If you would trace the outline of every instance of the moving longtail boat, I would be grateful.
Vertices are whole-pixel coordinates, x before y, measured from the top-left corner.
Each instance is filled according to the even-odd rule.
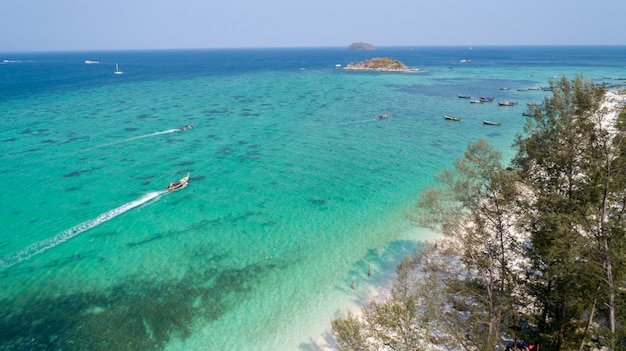
[[[459,121],[462,119],[459,117],[452,116],[448,115],[444,115],[444,119],[449,120],[455,121]]]
[[[166,189],[168,192],[176,190],[181,189],[187,186],[189,178],[189,173],[184,177],[169,184]]]
[[[190,124],[185,126],[183,126],[179,127],[180,132],[181,131],[185,131],[193,128],[193,123]]]

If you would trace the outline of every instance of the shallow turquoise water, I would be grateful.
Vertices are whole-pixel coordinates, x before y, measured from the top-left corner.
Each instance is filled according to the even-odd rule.
[[[566,74],[613,79],[623,73],[623,64],[601,65],[603,52],[597,53],[597,60],[576,66],[577,56],[551,62],[540,49],[534,53],[547,61],[520,60],[504,51],[473,53],[472,64],[458,64],[467,51],[417,51],[399,47],[388,52],[423,70],[416,74],[384,74],[335,70],[335,63],[347,64],[358,54],[327,50],[318,61],[289,52],[234,52],[247,69],[227,68],[204,71],[205,60],[193,61],[177,72],[147,72],[137,54],[119,54],[132,64],[119,64],[125,75],[115,76],[102,66],[58,63],[58,67],[102,70],[101,76],[86,70],[62,85],[50,76],[51,88],[24,88],[24,94],[7,95],[0,101],[2,161],[0,171],[5,180],[18,181],[1,195],[0,272],[0,315],[9,335],[0,340],[1,349],[95,349],[242,350],[311,349],[328,331],[331,319],[362,302],[392,278],[396,263],[423,241],[437,236],[412,226],[406,217],[420,189],[464,151],[468,141],[486,137],[510,158],[510,144],[522,125],[526,102],[539,102],[548,93],[538,90],[519,92],[514,89],[547,85],[549,76]],[[516,107],[500,107],[495,103],[475,105],[455,96],[460,93],[520,101]],[[163,193],[166,184],[191,172],[190,186],[181,191]],[[143,60],[184,61],[193,53],[157,53]],[[33,72],[40,61],[14,63]],[[462,122],[445,121],[443,114],[462,115]],[[501,127],[483,126],[482,119],[502,121]],[[176,128],[194,122],[194,129],[182,132]],[[379,120],[375,117],[390,111],[390,119]],[[275,62],[292,54],[289,64]],[[221,53],[207,53],[216,61]]]

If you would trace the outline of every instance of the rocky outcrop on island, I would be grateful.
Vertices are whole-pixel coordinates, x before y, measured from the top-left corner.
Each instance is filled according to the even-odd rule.
[[[357,43],[352,43],[348,48],[348,50],[375,50],[375,49],[374,45],[368,43],[362,42],[355,42]]]
[[[351,63],[345,66],[343,70],[368,70],[375,71],[398,72],[402,72],[415,71],[418,69],[410,69],[400,61],[386,57],[384,58],[374,58],[366,60],[356,64]]]

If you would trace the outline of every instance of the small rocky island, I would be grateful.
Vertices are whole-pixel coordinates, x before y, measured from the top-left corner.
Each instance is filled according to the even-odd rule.
[[[410,69],[400,61],[392,58],[385,57],[383,58],[374,58],[363,61],[356,64],[351,63],[345,66],[343,70],[369,70],[374,71],[397,72],[401,72],[418,71],[418,69]]]
[[[357,43],[352,43],[348,48],[348,50],[375,50],[375,46],[371,44],[363,42],[355,42]]]

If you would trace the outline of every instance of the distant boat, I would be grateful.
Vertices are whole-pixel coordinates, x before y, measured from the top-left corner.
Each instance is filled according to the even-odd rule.
[[[84,63],[87,64],[100,64],[100,62],[95,60],[85,60]]]
[[[185,131],[193,128],[193,123],[190,124],[185,126],[183,126],[179,127],[180,132],[181,131]]]
[[[489,97],[489,98],[482,96],[480,96],[479,99],[482,102],[490,102],[494,100],[496,98],[494,97]]]
[[[473,103],[479,103],[477,104],[484,102],[479,99],[474,99],[476,100],[471,100],[468,102]]]
[[[459,98],[463,98],[468,99],[472,96],[469,95],[457,94]]]
[[[444,119],[454,121],[459,121],[462,119],[459,117],[452,116],[446,115],[444,115]]]
[[[508,90],[511,88],[505,87],[500,87],[499,90]]]
[[[523,112],[522,115],[528,117],[537,116],[538,114],[534,112],[530,112],[526,111],[527,112]]]
[[[498,105],[501,106],[513,106],[518,104],[518,102],[502,101],[503,102],[498,102]]]
[[[389,117],[390,113],[389,112],[384,115],[380,115],[376,118],[381,119],[385,119]]]
[[[483,123],[487,125],[501,126],[501,122],[493,122],[491,121],[483,120]]]
[[[114,74],[119,75],[123,74],[123,72],[119,70],[118,64],[116,62],[116,68]]]

